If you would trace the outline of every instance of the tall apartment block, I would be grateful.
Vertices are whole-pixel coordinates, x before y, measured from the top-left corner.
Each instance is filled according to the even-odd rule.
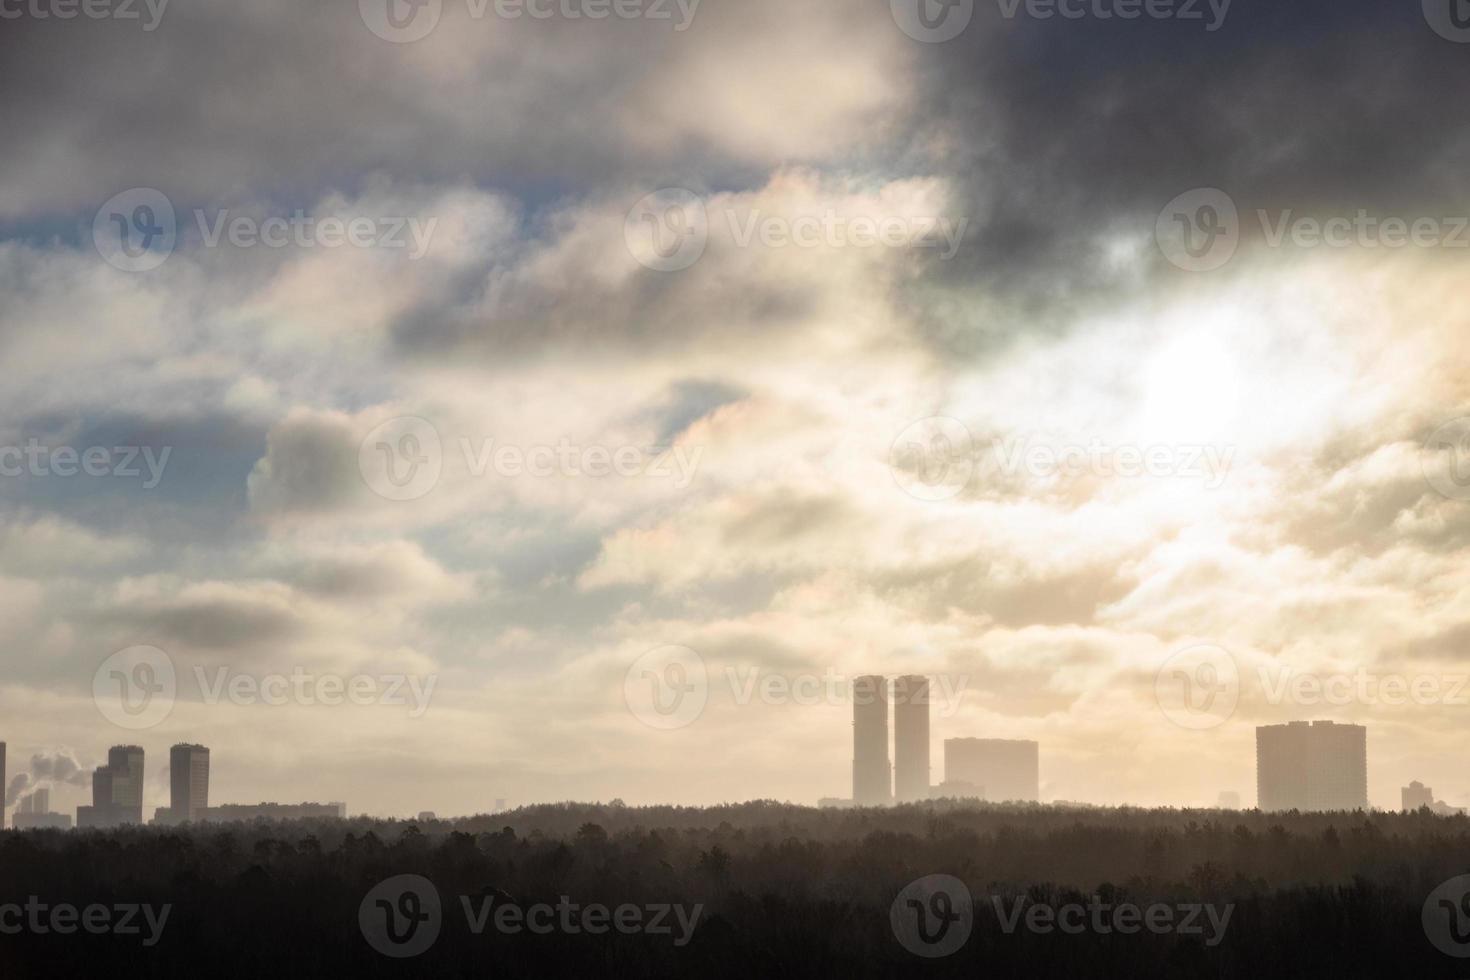
[[[892,802],[892,774],[888,751],[888,686],[885,678],[877,675],[864,675],[853,681],[853,802],[860,806],[880,806]]]
[[[138,746],[115,746],[108,751],[108,767],[112,772],[112,802],[118,809],[124,823],[143,824],[144,750]]]
[[[179,744],[170,749],[170,818],[176,822],[190,822],[199,820],[208,803],[210,756],[209,749],[201,745]]]
[[[974,738],[945,739],[945,779],[947,783],[967,783],[979,788],[985,800],[994,802],[1017,801],[1036,802],[1039,798],[1039,745],[1036,741]]]
[[[894,724],[894,794],[897,802],[914,802],[928,799],[930,795],[930,695],[928,677],[911,675],[895,678],[892,689]]]
[[[137,746],[115,746],[109,750],[107,765],[94,770],[92,785],[93,805],[78,807],[76,824],[79,828],[115,826],[121,824],[143,824],[144,750]]]
[[[1296,721],[1282,725],[1260,726],[1256,730],[1258,807],[1264,811],[1279,810],[1325,811],[1367,809],[1366,727],[1322,721]]]

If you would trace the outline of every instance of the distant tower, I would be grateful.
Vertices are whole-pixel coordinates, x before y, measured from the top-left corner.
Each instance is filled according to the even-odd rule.
[[[191,744],[177,744],[170,749],[170,817],[175,822],[191,822],[200,820],[203,811],[208,805],[210,750],[204,746]]]
[[[111,801],[115,808],[118,822],[142,825],[143,821],[144,752],[140,746],[114,746],[109,751],[107,768],[111,771]]]
[[[0,831],[6,827],[5,816],[5,799],[8,785],[7,781],[6,756],[7,747],[5,742],[0,741]]]
[[[1266,811],[1292,810],[1321,811],[1367,809],[1366,727],[1322,721],[1296,721],[1283,725],[1260,726],[1256,728],[1258,807]]]
[[[94,769],[92,781],[92,795],[94,808],[110,807],[113,802],[113,774],[110,767],[105,766]]]
[[[1406,811],[1413,811],[1423,807],[1433,807],[1434,801],[1432,789],[1417,781],[1412,781],[1408,786],[1401,789],[1401,799],[1402,809]]]
[[[853,700],[854,704],[853,801],[858,806],[882,806],[892,802],[891,770],[888,752],[888,694],[886,678],[875,675],[864,675],[853,681]]]
[[[927,677],[910,675],[896,678],[893,684],[894,724],[894,781],[895,797],[898,802],[912,802],[928,799],[930,795],[930,734],[929,683]]]

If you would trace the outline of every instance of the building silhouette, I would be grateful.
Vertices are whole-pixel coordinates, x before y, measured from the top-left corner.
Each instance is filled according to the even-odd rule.
[[[1437,815],[1448,816],[1466,813],[1466,808],[1453,806],[1443,801],[1435,799],[1432,789],[1417,781],[1411,781],[1410,785],[1401,789],[1402,810],[1413,811],[1425,806]]]
[[[1323,811],[1367,809],[1366,727],[1322,721],[1295,721],[1282,725],[1259,726],[1256,730],[1258,807],[1264,811],[1281,810]]]
[[[5,742],[0,741],[0,830],[4,829],[6,825],[5,817],[6,809],[6,796],[8,785],[7,779],[6,760],[7,746]]]
[[[169,811],[174,822],[190,822],[199,819],[199,815],[208,805],[210,758],[209,748],[199,745],[184,743],[173,746],[170,750],[170,804]]]
[[[92,784],[93,805],[78,807],[76,824],[80,828],[104,828],[127,824],[141,825],[143,821],[144,750],[137,746],[114,746],[109,751],[107,765],[94,770]]]
[[[45,814],[50,812],[49,801],[49,788],[42,787],[35,790],[20,801],[20,811],[29,814]]]
[[[985,799],[996,802],[1011,801],[1036,802],[1039,798],[1039,745],[1036,741],[974,738],[945,739],[945,783],[965,783],[984,788]]]
[[[50,812],[49,788],[39,788],[20,800],[14,819],[13,827],[17,830],[44,829],[71,829],[71,818],[67,815]]]
[[[1422,807],[1429,807],[1433,805],[1434,801],[1432,789],[1417,781],[1411,781],[1410,785],[1401,789],[1401,808],[1406,811],[1416,810]]]
[[[880,806],[892,802],[891,778],[892,774],[888,751],[888,686],[885,678],[877,675],[863,675],[853,681],[853,803],[859,806]]]
[[[913,802],[930,798],[930,703],[928,677],[909,675],[895,678],[892,688],[894,723],[894,795],[897,802]]]
[[[143,824],[144,751],[139,745],[113,746],[108,753],[108,767],[112,772],[112,803],[118,808],[124,823]]]
[[[325,804],[312,803],[292,804],[269,803],[249,804],[230,804],[203,808],[197,817],[200,822],[222,822],[268,820],[275,821],[329,818],[346,819],[346,803],[333,802]]]

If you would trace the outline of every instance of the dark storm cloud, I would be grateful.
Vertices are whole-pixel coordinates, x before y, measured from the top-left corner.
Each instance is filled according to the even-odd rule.
[[[0,132],[27,134],[0,150],[0,217],[42,230],[46,214],[87,212],[124,187],[157,187],[178,203],[205,204],[236,195],[241,189],[307,204],[329,190],[352,190],[369,173],[425,182],[476,181],[537,203],[630,175],[653,180],[675,162],[731,186],[758,180],[770,155],[805,156],[732,141],[697,106],[666,97],[666,86],[680,79],[728,89],[696,51],[726,55],[712,66],[734,85],[750,79],[738,50],[772,23],[791,22],[778,3],[707,3],[690,29],[677,33],[667,23],[612,18],[600,21],[470,18],[468,5],[450,0],[433,35],[411,44],[393,44],[370,32],[355,2],[176,0],[153,31],[115,20],[7,18],[0,33],[0,84],[11,95],[0,108]],[[837,57],[854,46],[834,11],[832,36],[811,35],[805,43]],[[823,93],[797,92],[795,98],[820,106]],[[826,152],[816,141],[805,141],[797,149]]]
[[[263,644],[276,644],[305,634],[305,624],[288,609],[268,597],[241,592],[222,592],[133,602],[105,612],[100,617],[108,623],[128,628],[153,643],[168,649],[182,649],[235,651]]]
[[[1104,248],[1118,234],[1148,245],[1143,257],[1166,282],[1183,283],[1192,275],[1170,267],[1152,246],[1153,227],[1160,210],[1177,195],[1198,187],[1217,187],[1229,193],[1241,210],[1243,235],[1261,237],[1255,209],[1354,215],[1359,208],[1407,217],[1464,213],[1467,180],[1463,166],[1470,106],[1455,94],[1470,88],[1470,63],[1463,46],[1449,43],[1430,29],[1417,2],[1385,3],[1380,0],[1236,0],[1219,31],[1181,21],[1003,18],[996,3],[980,0],[968,31],[946,44],[923,45],[915,132],[945,148],[943,171],[962,183],[971,230],[955,261],[930,265],[930,276],[911,290],[916,316],[937,345],[959,351],[988,347],[1014,330],[1056,326],[1113,292],[1138,283],[1139,262],[1109,264]],[[952,304],[955,292],[974,302]]]
[[[281,421],[270,433],[267,454],[257,462],[248,479],[249,496],[252,508],[260,514],[314,513],[333,510],[361,496],[364,490],[358,466],[358,441],[344,417],[301,412]]]
[[[697,345],[718,348],[741,346],[753,337],[775,336],[801,322],[817,308],[826,283],[775,282],[753,275],[737,277],[719,265],[719,254],[713,254],[679,275],[641,269],[616,285],[603,280],[599,266],[609,261],[608,255],[590,256],[588,263],[566,263],[563,277],[550,282],[498,268],[468,284],[459,296],[436,296],[399,317],[391,326],[391,341],[398,353],[411,359],[472,358],[488,364],[512,360],[551,359],[686,350]],[[613,251],[611,261],[632,263],[631,256]],[[621,216],[606,225],[621,234]]]

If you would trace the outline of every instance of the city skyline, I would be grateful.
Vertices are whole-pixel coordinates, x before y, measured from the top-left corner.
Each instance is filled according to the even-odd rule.
[[[821,796],[817,802],[874,805],[922,801],[937,797],[976,797],[991,803],[1010,800],[1048,802],[1040,788],[1037,741],[931,733],[929,679],[921,674],[896,677],[865,675],[854,680],[851,692],[851,783],[848,797]],[[1369,801],[1367,789],[1370,771],[1365,727],[1322,719],[1302,719],[1254,728],[1256,808],[1271,810],[1304,809],[1412,809],[1421,803],[1445,814],[1465,810],[1439,800],[1422,782],[1389,773],[1384,778],[1399,785],[1398,804]],[[86,772],[67,755],[59,756],[72,779],[53,781],[24,772],[7,785],[8,742],[0,740],[0,786],[8,786],[3,815],[41,792],[47,806],[52,788],[65,792],[81,774],[89,779],[92,804],[77,804],[77,827],[181,822],[204,810],[297,806],[282,804],[232,804],[209,808],[210,748],[186,741],[169,747],[169,765],[154,781],[164,783],[168,805],[147,803],[146,753],[140,745],[111,746],[104,764]],[[1123,800],[1118,806],[1157,805],[1208,808],[1206,801],[1167,800],[1152,804]],[[1213,805],[1228,808],[1241,806],[1239,790],[1220,790]],[[930,765],[930,750],[935,740],[942,742],[942,777]],[[466,811],[459,816],[505,809],[505,798],[496,798],[494,806]],[[31,759],[31,769],[52,767],[55,761],[40,755]],[[1052,794],[1056,802],[1108,805]],[[1349,754],[1340,761],[1327,762],[1343,750]],[[431,812],[411,809],[391,815]],[[173,814],[182,810],[191,816],[180,819]]]
[[[242,793],[309,799],[319,788],[372,813],[400,811],[398,786],[425,787],[424,809],[470,812],[488,796],[684,802],[847,795],[849,778],[817,762],[848,754],[843,705],[765,706],[723,674],[961,677],[975,681],[946,728],[1046,744],[1046,795],[1104,803],[1214,800],[1221,786],[1251,786],[1253,727],[1307,715],[1375,725],[1369,800],[1391,806],[1409,772],[1452,800],[1470,799],[1463,765],[1470,498],[1463,250],[1448,243],[1463,192],[1453,107],[1431,96],[1465,61],[1415,4],[1240,4],[1220,31],[1140,21],[1007,20],[994,9],[942,44],[916,40],[885,8],[754,0],[706,4],[693,25],[476,21],[456,2],[428,37],[398,44],[370,30],[352,2],[255,19],[214,0],[174,6],[154,33],[79,18],[5,22],[14,132],[26,135],[0,172],[0,335],[12,373],[0,396],[0,547],[11,645],[0,704],[18,758],[92,745],[94,675],[114,653],[146,644],[173,660],[176,704],[147,737],[202,740],[235,760]],[[1231,651],[1241,672],[1234,720],[1204,737],[1182,734],[1154,709],[1156,671],[1179,649],[1207,642]],[[638,657],[667,644],[697,650],[719,684],[697,721],[675,732],[649,727],[625,710],[621,682]],[[1439,684],[1429,699],[1299,694],[1294,680],[1359,674]],[[423,702],[322,705],[314,683],[297,699],[295,673],[328,683],[418,681]],[[1308,45],[1344,77],[1374,76],[1350,97],[1296,54]],[[1209,247],[1198,262],[1170,236],[1211,214]],[[1431,244],[1382,242],[1383,227],[1428,220]],[[73,63],[74,85],[34,86],[46,58]],[[180,72],[151,74],[115,84],[157,58]],[[402,106],[405,126],[378,124],[380,105]],[[1341,248],[1306,224],[1350,228]],[[1390,37],[1393,58],[1364,54]]]

